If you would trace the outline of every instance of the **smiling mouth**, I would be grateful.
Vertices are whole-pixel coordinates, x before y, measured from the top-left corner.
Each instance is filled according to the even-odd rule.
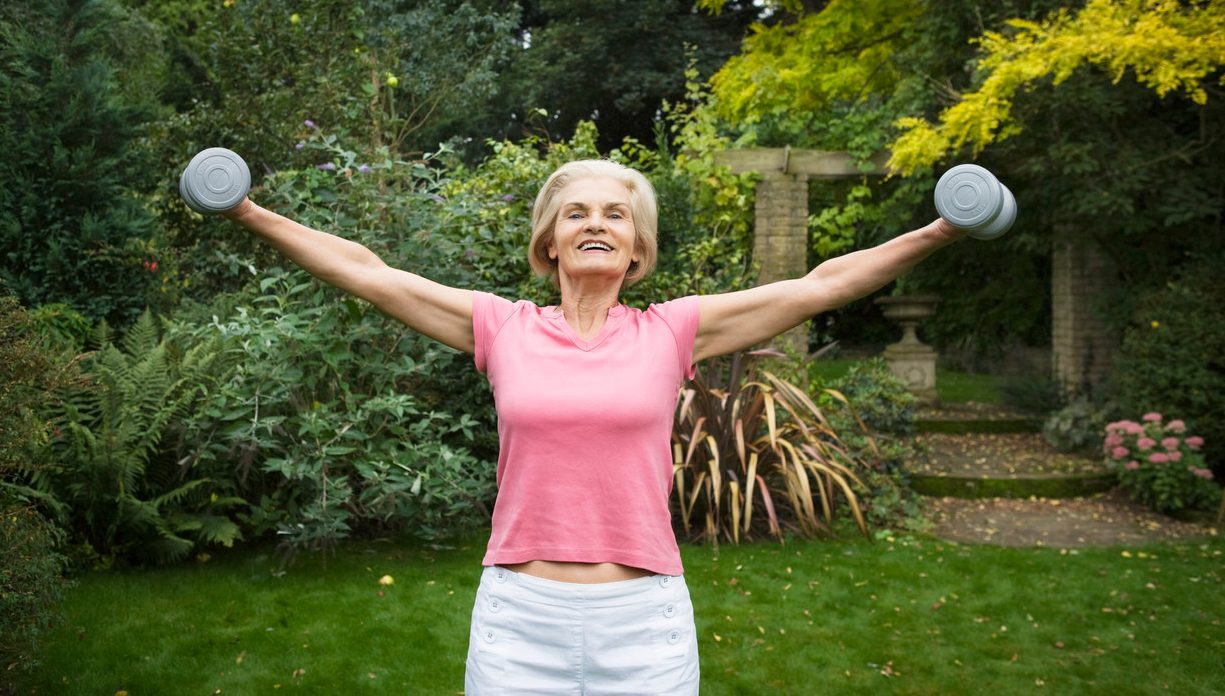
[[[610,252],[612,251],[612,247],[605,243],[596,241],[589,241],[581,244],[578,247],[580,251],[601,251]]]

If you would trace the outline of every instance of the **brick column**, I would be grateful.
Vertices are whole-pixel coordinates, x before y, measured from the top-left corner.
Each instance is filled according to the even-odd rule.
[[[781,280],[801,277],[808,272],[808,177],[803,174],[792,174],[777,172],[764,172],[756,190],[755,223],[753,257],[759,268],[758,285]],[[809,328],[807,322],[781,336],[774,342],[788,345],[802,353],[807,353]]]
[[[1109,376],[1119,344],[1119,337],[1100,316],[1099,311],[1105,293],[1117,280],[1117,272],[1112,262],[1093,240],[1070,230],[1056,230],[1052,261],[1052,373],[1066,397],[1086,393],[1102,385]]]

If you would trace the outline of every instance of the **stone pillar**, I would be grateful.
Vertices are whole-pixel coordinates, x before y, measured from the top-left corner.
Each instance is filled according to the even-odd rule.
[[[891,372],[905,383],[908,388],[922,404],[936,404],[939,400],[936,385],[936,366],[938,354],[935,349],[919,340],[916,331],[922,320],[933,315],[940,298],[930,295],[912,296],[888,296],[877,298],[874,303],[881,306],[884,316],[898,323],[903,329],[903,337],[899,342],[886,347],[884,354]]]
[[[808,176],[801,174],[776,172],[764,172],[756,190],[755,223],[753,258],[759,268],[758,285],[804,276],[808,271]],[[776,345],[784,344],[803,354],[807,354],[809,326],[807,322],[775,339]]]
[[[733,173],[760,172],[763,178],[757,186],[755,212],[756,222],[753,255],[759,269],[758,284],[800,277],[808,272],[808,182],[809,178],[833,180],[887,175],[888,152],[880,152],[864,163],[848,153],[800,149],[784,148],[753,148],[715,152],[716,162],[729,168]],[[807,353],[808,321],[776,339],[775,345],[788,345],[803,353]]]
[[[1052,256],[1052,374],[1066,397],[1090,392],[1103,384],[1110,374],[1120,338],[1101,317],[1099,310],[1105,300],[1104,295],[1117,280],[1117,269],[1093,239],[1066,229],[1057,229]]]

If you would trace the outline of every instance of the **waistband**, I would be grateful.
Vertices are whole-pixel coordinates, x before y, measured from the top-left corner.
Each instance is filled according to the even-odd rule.
[[[613,582],[588,584],[563,582],[519,573],[497,565],[484,567],[481,583],[493,588],[509,585],[521,587],[538,597],[564,602],[579,602],[605,604],[642,599],[643,595],[655,590],[673,590],[684,586],[684,576],[653,575]]]

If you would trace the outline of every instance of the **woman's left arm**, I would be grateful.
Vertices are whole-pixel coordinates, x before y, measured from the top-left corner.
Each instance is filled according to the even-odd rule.
[[[694,362],[754,346],[770,339],[814,316],[870,294],[900,276],[936,250],[965,236],[966,232],[955,228],[942,218],[922,228],[904,234],[873,248],[857,251],[825,261],[802,278],[777,282],[737,292],[699,296],[699,324],[694,347]]]

